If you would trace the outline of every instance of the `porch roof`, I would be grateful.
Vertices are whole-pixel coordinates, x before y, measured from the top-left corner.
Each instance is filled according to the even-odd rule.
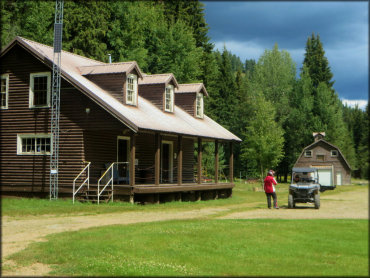
[[[205,115],[203,119],[197,119],[190,115],[179,107],[175,105],[174,113],[168,113],[161,110],[149,101],[138,95],[138,106],[125,105],[112,96],[109,92],[103,89],[96,84],[85,77],[80,69],[83,67],[88,68],[101,68],[96,66],[107,65],[113,67],[108,64],[65,51],[62,51],[61,58],[61,73],[64,78],[108,112],[135,132],[142,130],[150,130],[159,132],[172,133],[191,136],[232,141],[240,141],[242,140]],[[17,43],[24,48],[29,51],[42,62],[52,68],[53,54],[53,47],[41,44],[18,36],[7,46],[2,50],[0,56],[2,56]]]

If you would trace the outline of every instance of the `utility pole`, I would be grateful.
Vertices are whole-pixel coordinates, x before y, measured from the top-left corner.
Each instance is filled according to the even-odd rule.
[[[52,136],[51,140],[52,142],[52,146],[50,158],[50,200],[56,200],[58,197],[58,182],[59,148],[59,128],[60,106],[60,97],[61,75],[60,65],[61,65],[62,38],[63,22],[63,0],[56,0],[55,12],[54,35],[54,40],[53,65],[52,88],[51,132]]]

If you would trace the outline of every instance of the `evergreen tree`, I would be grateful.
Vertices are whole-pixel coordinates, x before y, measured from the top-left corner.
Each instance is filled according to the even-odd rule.
[[[314,88],[317,88],[321,82],[324,82],[331,90],[334,83],[334,81],[331,81],[333,77],[327,58],[325,56],[325,52],[321,43],[319,35],[315,36],[314,32],[311,37],[312,38],[308,38],[306,45],[306,51],[304,60],[303,64],[308,68],[309,72]]]
[[[66,1],[64,5],[63,34],[63,49],[87,57],[103,61],[108,61],[107,44],[106,36],[109,29],[110,15],[111,15],[110,8],[110,3],[106,1],[80,1],[75,0],[71,1]]]
[[[356,166],[355,164],[356,171],[354,171],[353,176],[359,178],[363,178],[366,171],[367,163],[366,157],[364,157],[364,154],[368,154],[368,119],[368,115],[366,111],[362,111],[357,105],[353,108],[344,105],[343,110],[344,120],[346,124],[350,134],[353,139],[354,147],[356,155]]]
[[[204,98],[204,103],[206,114],[213,119],[217,120],[216,108],[217,110],[217,101],[219,98],[218,78],[219,74],[219,65],[217,61],[215,52],[208,53],[203,51],[202,66],[202,73],[201,77],[209,95],[209,97]]]
[[[333,87],[334,81],[332,81],[333,75],[330,69],[328,60],[325,56],[325,52],[319,36],[312,34],[311,38],[308,38],[306,45],[306,50],[304,62],[304,65],[308,70],[313,86],[312,93],[314,97],[314,102],[313,113],[315,117],[315,121],[314,125],[315,131],[325,131],[327,141],[339,147],[353,169],[354,167],[355,169],[356,161],[353,137],[349,131],[347,126],[344,121],[343,114],[343,107]]]
[[[251,79],[252,75],[253,75],[256,63],[254,59],[246,59],[244,68],[245,68],[246,75],[248,79]]]
[[[192,0],[188,1],[176,0],[167,0],[165,1],[157,1],[158,4],[163,6],[165,15],[168,23],[171,25],[178,21],[183,21],[187,26],[191,28],[197,47],[201,47],[205,52],[209,53],[212,51],[213,47],[212,43],[209,42],[210,38],[208,36],[208,26],[206,23],[204,15],[204,4],[198,1]]]
[[[369,124],[370,116],[369,111],[369,107],[367,104],[365,112],[365,119],[363,128],[363,132],[361,138],[359,142],[357,154],[358,164],[358,169],[359,171],[358,176],[369,180],[370,176],[369,170],[370,172],[369,163]]]
[[[213,104],[214,113],[218,122],[226,128],[233,131],[237,120],[235,113],[237,102],[236,93],[235,95],[236,87],[235,78],[232,69],[230,57],[226,48],[225,47],[221,55],[216,56],[218,61],[219,66],[218,81],[218,94],[213,99],[214,103]]]
[[[333,95],[331,90],[327,86],[324,82],[321,82],[317,89],[317,96],[316,111],[317,115],[314,125],[316,131],[325,131],[326,135],[325,140],[335,145],[340,149],[352,168],[355,168],[356,162],[353,140],[343,119],[342,105],[339,99],[336,94]]]
[[[148,72],[148,51],[146,43],[146,37],[150,38],[157,37],[153,34],[153,30],[164,33],[166,32],[166,26],[161,26],[160,23],[164,21],[163,14],[157,9],[149,5],[145,2],[138,2],[114,1],[112,4],[112,20],[110,29],[107,34],[108,44],[108,50],[112,55],[112,60],[116,62],[121,61],[136,61],[142,70]]]

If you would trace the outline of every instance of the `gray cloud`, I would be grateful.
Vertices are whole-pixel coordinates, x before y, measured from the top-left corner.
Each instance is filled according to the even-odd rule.
[[[312,32],[319,33],[325,46],[329,47],[343,40],[360,40],[365,41],[367,36],[366,29],[361,30],[362,35],[357,32],[353,32],[354,27],[360,28],[368,25],[367,3],[361,2],[305,2],[301,3],[295,2],[205,2],[206,8],[206,16],[207,22],[211,22],[210,27],[210,35],[214,41],[233,39],[240,41],[254,41],[266,46],[274,42],[281,42],[281,47],[296,48],[304,46],[308,36],[312,34]]]
[[[312,33],[319,33],[336,81],[335,88],[342,98],[355,99],[368,99],[368,2],[347,2],[204,2],[206,18],[210,28],[209,34],[217,49],[222,49],[224,42],[227,48],[243,60],[253,58],[257,60],[265,49],[270,49],[278,42],[279,48],[289,51],[297,65],[297,69],[301,68],[303,59],[304,50],[307,39]]]

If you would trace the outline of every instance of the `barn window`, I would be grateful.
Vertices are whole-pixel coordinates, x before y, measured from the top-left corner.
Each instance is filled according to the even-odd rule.
[[[137,76],[133,74],[129,74],[131,75],[128,75],[126,85],[127,83],[126,90],[126,104],[136,105],[137,103]]]
[[[173,112],[174,94],[174,89],[172,85],[168,85],[165,90],[165,111],[169,112]]]
[[[312,157],[312,150],[306,150],[305,153],[305,157]]]
[[[336,150],[331,150],[331,157],[337,157],[338,155],[338,151]]]
[[[31,73],[30,76],[30,108],[50,107],[50,94],[51,80],[51,76],[50,72],[44,72],[42,73]]]
[[[17,150],[17,154],[26,155],[49,155],[51,152],[51,135],[49,134],[18,134]]]
[[[316,160],[320,161],[324,161],[325,159],[325,155],[321,154],[317,154],[319,155],[316,155]]]
[[[9,75],[5,74],[7,75],[1,75],[1,82],[0,99],[0,108],[3,109],[7,109],[8,107],[8,95],[9,79]]]
[[[201,118],[203,118],[204,105],[203,100],[203,94],[201,93],[197,93],[196,98],[196,117]]]

